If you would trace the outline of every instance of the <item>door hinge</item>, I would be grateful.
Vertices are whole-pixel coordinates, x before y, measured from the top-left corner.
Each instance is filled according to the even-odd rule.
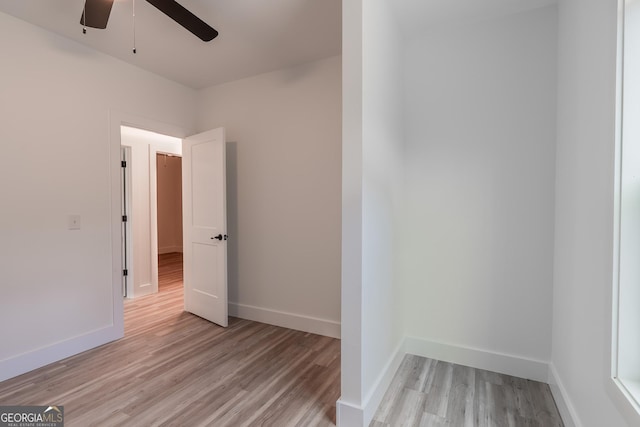
[[[126,168],[127,166],[127,162],[124,160],[122,160],[121,163],[121,167]]]
[[[122,218],[122,222],[126,222],[128,221],[128,217],[127,215],[123,215]]]
[[[128,276],[128,269],[124,269],[123,272],[123,276]]]

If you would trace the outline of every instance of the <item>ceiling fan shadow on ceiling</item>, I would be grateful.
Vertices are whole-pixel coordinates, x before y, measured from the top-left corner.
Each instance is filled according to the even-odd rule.
[[[206,42],[210,41],[219,35],[217,31],[188,10],[174,0],[145,0],[154,6],[159,10],[196,36]],[[114,0],[85,0],[84,8],[81,17],[80,24],[86,27],[101,29],[105,29],[107,24]]]

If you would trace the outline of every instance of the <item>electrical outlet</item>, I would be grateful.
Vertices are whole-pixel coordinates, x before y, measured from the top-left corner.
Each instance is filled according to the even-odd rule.
[[[68,229],[71,230],[80,230],[81,228],[81,219],[80,215],[69,215],[68,218]]]

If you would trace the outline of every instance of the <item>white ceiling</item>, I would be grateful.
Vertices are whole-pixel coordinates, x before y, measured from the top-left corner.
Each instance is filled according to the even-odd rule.
[[[219,31],[221,35],[206,44],[143,0],[135,0],[136,12],[136,39],[137,55],[132,53],[133,43],[132,0],[116,0],[106,30],[89,29],[87,34],[83,36],[80,21],[84,0],[0,0],[0,10],[31,23],[67,37],[182,84],[197,89],[340,54],[341,50],[341,0],[178,0],[181,4]],[[557,0],[387,0],[392,4],[405,37],[412,37],[427,29],[444,23],[473,21],[519,12],[557,3]]]
[[[181,4],[221,33],[217,38],[206,44],[143,0],[135,0],[136,16],[136,40],[137,54],[132,54],[133,40],[132,7],[134,0],[115,0],[106,31],[89,28],[86,35],[82,35],[82,27],[79,23],[85,0],[0,0],[1,11],[84,44],[187,86],[197,89],[340,54],[341,50],[341,0],[179,0]]]

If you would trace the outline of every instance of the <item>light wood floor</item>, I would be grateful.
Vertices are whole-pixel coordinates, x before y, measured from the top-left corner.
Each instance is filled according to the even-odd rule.
[[[10,380],[0,383],[0,405],[64,405],[66,426],[277,426],[335,426],[335,403],[340,394],[340,344],[338,340],[230,317],[230,326],[225,329],[182,311],[182,260],[180,254],[161,255],[159,266],[160,292],[156,295],[125,301],[125,338]],[[455,427],[484,426],[563,426],[547,385],[415,356],[406,356],[370,427],[407,426],[450,426]]]
[[[406,355],[369,427],[410,426],[429,427],[433,426],[470,427],[474,426],[485,427],[493,426],[524,427],[554,427],[563,425],[548,385],[537,382],[411,355]]]
[[[125,301],[125,338],[4,382],[0,383],[0,405],[64,405],[67,426],[263,426],[335,426],[335,403],[340,394],[340,344],[339,340],[230,317],[229,328],[221,328],[193,315],[183,312],[181,258],[177,253],[160,257],[160,290],[158,294]]]

